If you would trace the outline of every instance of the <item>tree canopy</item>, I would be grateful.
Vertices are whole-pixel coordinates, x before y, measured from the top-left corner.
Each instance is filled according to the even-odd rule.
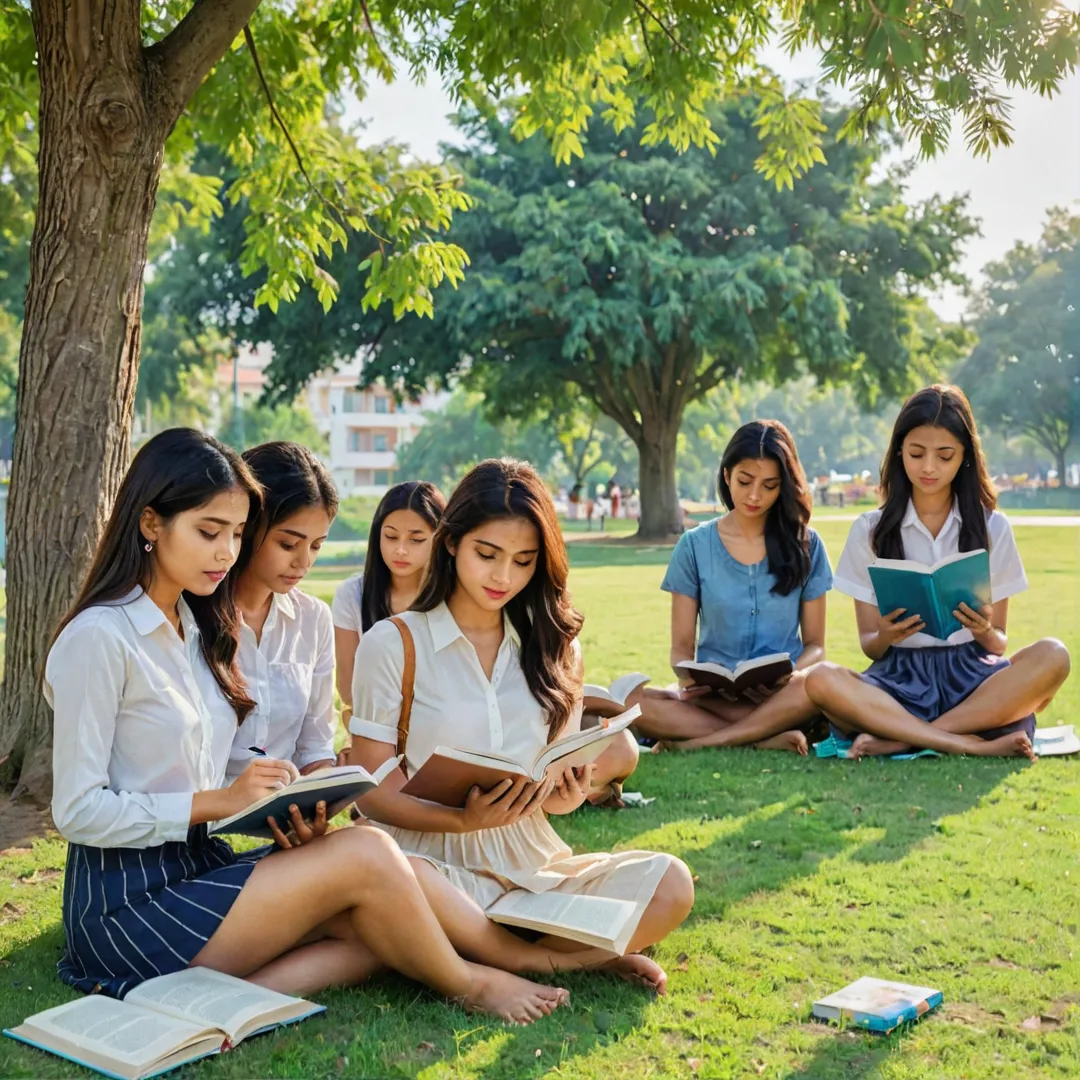
[[[1080,217],[1057,209],[1050,214],[1038,244],[1018,243],[1003,259],[986,267],[986,280],[974,307],[978,343],[956,377],[971,398],[981,420],[1006,434],[1023,433],[1047,450],[1055,462],[1060,483],[1066,483],[1066,453],[1080,435],[1080,260]]]

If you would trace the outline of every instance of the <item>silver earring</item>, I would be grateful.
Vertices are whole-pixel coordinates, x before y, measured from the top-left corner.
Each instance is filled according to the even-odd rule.
[[[150,553],[153,549],[153,542],[147,541],[144,545],[144,552]]]

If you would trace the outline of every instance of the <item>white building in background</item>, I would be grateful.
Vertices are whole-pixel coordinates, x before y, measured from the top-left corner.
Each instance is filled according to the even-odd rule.
[[[450,395],[446,393],[425,394],[417,401],[399,405],[388,390],[380,384],[365,390],[356,389],[362,362],[354,360],[337,371],[328,371],[314,377],[302,395],[319,429],[329,436],[329,454],[326,460],[340,495],[381,495],[396,482],[397,460],[395,451],[414,437],[425,420],[424,413],[442,408]]]

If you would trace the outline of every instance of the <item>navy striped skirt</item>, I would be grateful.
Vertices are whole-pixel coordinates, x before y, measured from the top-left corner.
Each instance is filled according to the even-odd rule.
[[[961,703],[990,677],[1010,666],[1009,660],[989,653],[975,641],[958,645],[918,648],[893,648],[861,674],[863,680],[885,691],[910,713],[930,723]],[[1022,729],[1033,739],[1036,722],[1034,713],[1016,722],[977,734],[989,741]]]
[[[63,897],[63,921],[67,948],[57,967],[60,979],[85,992],[99,992],[120,998],[144,980],[186,968],[214,933],[238,896],[257,862],[275,848],[264,847],[238,855],[224,840],[209,836],[205,824],[190,830],[187,842],[171,842],[152,848],[98,848],[69,843]]]

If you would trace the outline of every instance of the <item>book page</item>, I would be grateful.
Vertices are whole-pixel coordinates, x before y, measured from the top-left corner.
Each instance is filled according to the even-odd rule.
[[[523,890],[513,890],[505,895],[487,910],[488,915],[498,920],[523,920],[535,928],[549,929],[554,932],[585,934],[614,944],[637,911],[635,902],[601,897],[559,894],[551,892],[536,894]]]
[[[52,1009],[28,1019],[24,1027],[35,1028],[47,1035],[53,1034],[76,1046],[135,1066],[151,1063],[204,1034],[206,1028],[99,995],[92,995],[67,1005]]]
[[[634,707],[595,727],[591,727],[567,736],[546,747],[537,758],[531,774],[535,780],[541,778],[558,762],[558,768],[587,764],[600,755],[611,739],[630,726],[641,714],[640,705]]]
[[[300,1004],[300,1000],[206,968],[189,968],[184,971],[144,982],[129,994],[126,1000],[173,1016],[220,1029],[233,1041],[244,1026],[252,1020]]]

